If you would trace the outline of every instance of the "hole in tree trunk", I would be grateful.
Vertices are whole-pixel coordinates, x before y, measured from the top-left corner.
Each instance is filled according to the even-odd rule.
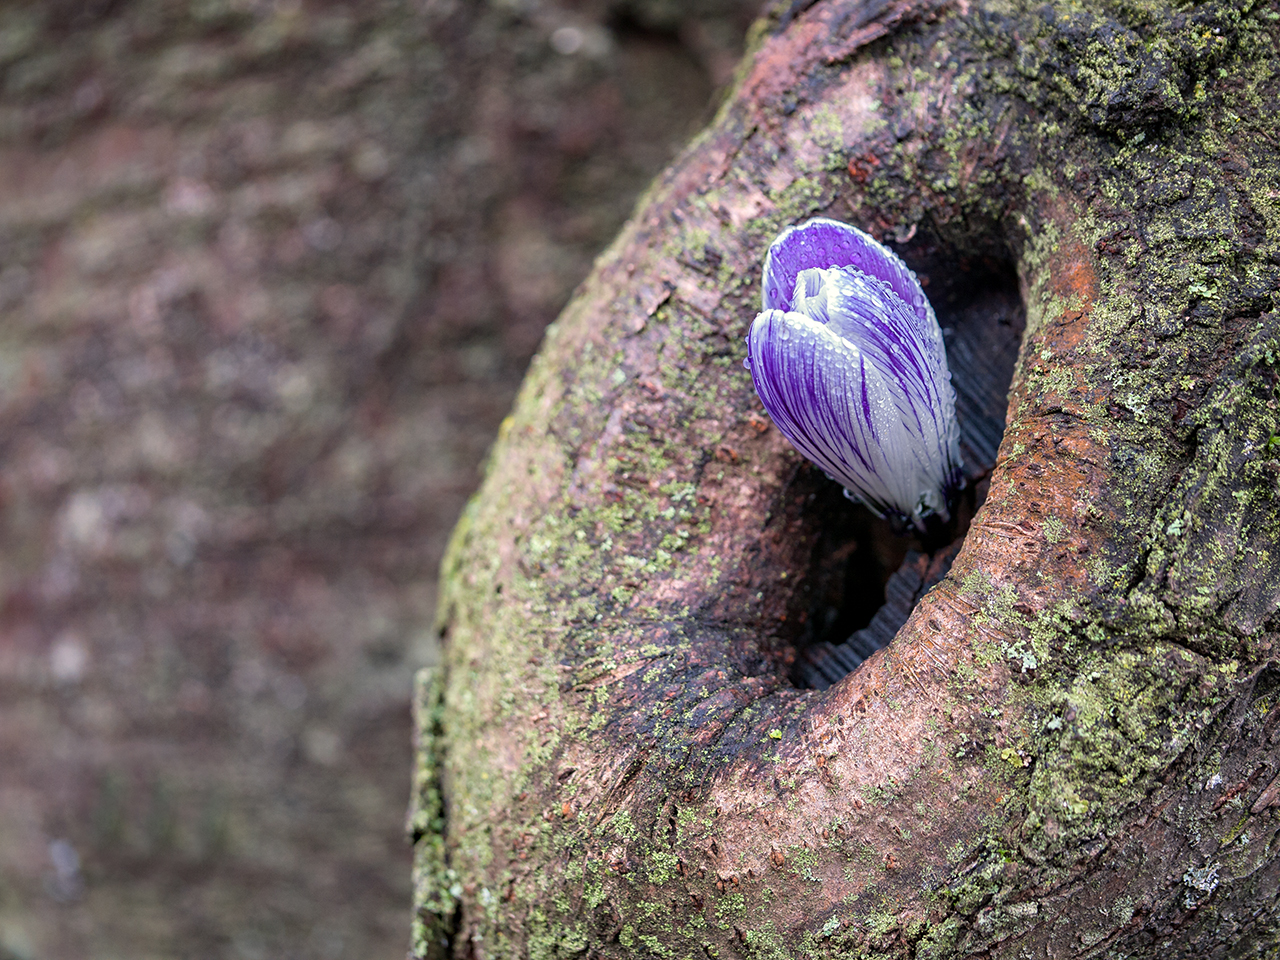
[[[919,274],[943,330],[955,394],[966,485],[958,498],[953,540],[929,543],[896,533],[889,522],[846,500],[838,485],[826,479],[818,469],[807,463],[798,470],[788,497],[818,529],[802,608],[791,679],[799,687],[826,689],[891,640],[925,592],[946,575],[974,515],[985,498],[1004,428],[1008,392],[1025,323],[1025,314],[1013,265],[1007,262],[944,256],[932,244],[930,249],[904,250],[901,255]]]

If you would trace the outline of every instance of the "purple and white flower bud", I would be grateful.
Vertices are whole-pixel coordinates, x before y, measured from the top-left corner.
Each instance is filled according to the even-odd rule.
[[[846,496],[863,502],[878,515],[893,515],[923,531],[928,517],[949,520],[953,497],[962,484],[955,402],[942,334],[933,310],[915,276],[895,254],[858,229],[831,219],[816,219],[784,231],[771,246],[764,265],[763,309],[748,333],[748,365],[758,394],[775,424],[797,449],[845,487]]]

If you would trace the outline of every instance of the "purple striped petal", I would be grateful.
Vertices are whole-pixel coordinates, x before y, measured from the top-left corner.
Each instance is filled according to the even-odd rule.
[[[864,232],[850,225],[826,218],[814,218],[801,225],[789,227],[781,233],[771,246],[766,258],[763,279],[763,309],[793,310],[792,297],[799,274],[805,269],[852,266],[885,282],[925,321],[937,325],[934,313],[915,275],[897,255]]]
[[[929,515],[949,518],[950,501],[961,483],[954,395],[941,332],[930,306],[913,275],[897,258],[859,231],[833,221],[812,221],[779,237],[766,264],[766,292],[769,288],[771,266],[780,277],[775,251],[785,246],[792,283],[781,308],[770,306],[770,297],[748,333],[748,365],[759,397],[783,434],[806,456],[877,513],[897,515],[921,529]],[[797,250],[822,250],[824,260],[831,244],[791,245],[790,239],[808,230],[811,237],[841,239],[855,234],[876,248],[872,271],[855,264],[805,265],[794,256]],[[914,302],[898,292],[906,278],[905,290]]]

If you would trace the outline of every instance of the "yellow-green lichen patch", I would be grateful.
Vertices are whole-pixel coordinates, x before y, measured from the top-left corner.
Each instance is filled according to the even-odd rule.
[[[1228,679],[1201,658],[1177,647],[1155,645],[1138,650],[1123,649],[1085,658],[1073,682],[1041,706],[1052,717],[1041,736],[1040,757],[1029,786],[1033,821],[1045,830],[1043,843],[1052,848],[1052,839],[1098,828],[1090,812],[1121,809],[1145,795],[1155,784],[1151,778],[1188,747],[1208,719],[1214,700],[1225,696]]]
[[[414,776],[408,825],[414,848],[413,878],[415,907],[411,935],[415,955],[422,957],[442,956],[441,947],[452,933],[452,920],[460,891],[457,873],[450,868],[445,849],[444,803],[441,788],[443,749],[443,672],[438,668],[424,668],[415,680],[415,726],[416,734]]]

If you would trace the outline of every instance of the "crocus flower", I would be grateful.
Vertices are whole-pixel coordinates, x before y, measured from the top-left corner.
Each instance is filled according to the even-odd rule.
[[[962,483],[955,404],[942,334],[933,310],[914,274],[895,254],[857,228],[829,219],[815,219],[784,231],[772,244],[764,265],[763,308],[748,333],[748,368],[767,412],[788,440],[843,487],[847,496],[923,531],[930,518],[948,521],[954,495]]]

